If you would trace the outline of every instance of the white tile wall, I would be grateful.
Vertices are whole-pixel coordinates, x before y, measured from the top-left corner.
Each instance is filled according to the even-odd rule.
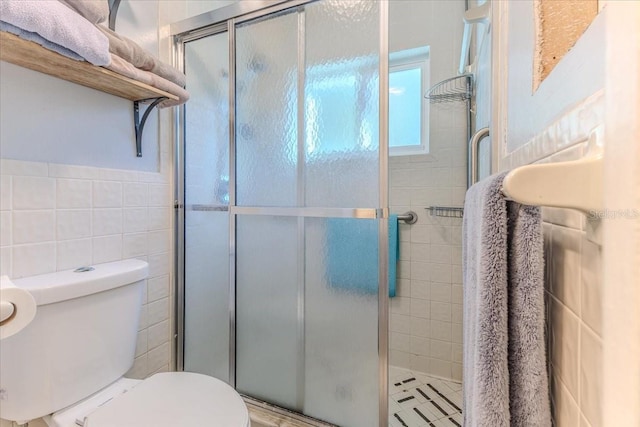
[[[543,208],[545,251],[545,285],[546,289],[548,356],[554,425],[561,427],[569,426],[598,427],[606,425],[601,415],[602,372],[601,255],[602,247],[588,239],[586,216],[577,212],[564,209]],[[505,158],[502,164],[504,169],[535,162],[551,162],[575,160],[584,156],[589,148],[587,140],[592,129],[603,121],[603,96],[599,93],[588,99],[552,124],[547,130],[527,144]]]
[[[91,193],[92,189],[92,182],[88,180],[58,179],[56,185],[56,207],[59,209],[71,209],[92,208],[92,203]]]
[[[15,175],[12,181],[12,197],[13,195],[12,206],[12,210],[29,209],[49,209],[55,207],[55,179],[44,176],[25,176]],[[38,172],[34,169],[34,173]]]
[[[412,225],[400,224],[400,261],[398,267],[398,296],[391,300],[390,361],[392,365],[461,381],[462,369],[461,360],[462,328],[461,219],[432,217],[426,208],[433,205],[442,205],[459,207],[463,206],[466,181],[465,154],[465,128],[460,124],[460,129],[432,126],[430,154],[419,156],[391,157],[390,162],[390,200],[392,212],[397,213],[413,210],[418,214],[418,222]],[[461,106],[449,105],[442,108],[453,117],[449,121],[464,119],[464,110]],[[445,113],[437,109],[443,106],[433,105],[432,110],[441,118]]]
[[[93,208],[117,208],[121,207],[123,203],[122,196],[122,182],[94,181],[93,184]]]
[[[461,219],[430,217],[426,208],[433,205],[462,206],[466,189],[466,116],[464,103],[430,104],[428,121],[429,127],[429,155],[391,157],[389,164],[390,186],[390,205],[392,212],[397,213],[414,210],[419,218],[415,225],[400,225],[400,261],[398,265],[398,296],[391,300],[390,363],[396,366],[448,378],[461,380],[462,368],[459,355],[462,333],[462,324],[460,316],[461,292]],[[412,48],[426,44],[430,46],[430,85],[456,75],[460,38],[462,31],[461,18],[464,11],[464,1],[415,2],[395,1],[390,3],[390,47],[392,51]]]
[[[90,265],[92,262],[91,249],[92,243],[91,239],[79,239],[73,240],[58,241],[56,247],[57,262],[56,262],[58,270],[72,269],[84,265]]]
[[[19,161],[0,159],[0,273],[16,278],[75,268],[79,266],[113,261],[134,257],[148,261],[150,265],[146,291],[144,295],[135,362],[128,376],[142,378],[156,372],[169,370],[171,365],[171,311],[172,291],[170,286],[172,271],[172,200],[168,175],[133,171]]]

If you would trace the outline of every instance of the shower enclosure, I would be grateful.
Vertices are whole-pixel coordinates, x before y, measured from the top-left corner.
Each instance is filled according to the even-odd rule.
[[[228,382],[254,403],[275,405],[331,424],[355,426],[387,425],[388,283],[387,97],[388,91],[387,3],[364,0],[329,1],[243,2],[173,25],[177,63],[183,66],[192,98],[178,116],[177,183],[178,298],[177,309],[178,336],[177,357],[178,369],[211,375]]]

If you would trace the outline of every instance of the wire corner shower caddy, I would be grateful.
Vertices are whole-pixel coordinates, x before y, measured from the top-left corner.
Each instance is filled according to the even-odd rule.
[[[424,96],[427,99],[432,103],[441,103],[461,101],[467,101],[471,99],[473,95],[473,74],[469,73],[465,73],[457,76],[440,81],[431,87]]]

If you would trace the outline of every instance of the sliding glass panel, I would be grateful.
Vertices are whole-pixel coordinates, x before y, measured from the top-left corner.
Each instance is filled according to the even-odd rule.
[[[305,378],[304,413],[342,426],[359,427],[378,426],[378,220],[342,218],[306,218],[305,223],[305,248],[307,256],[305,262]]]
[[[297,134],[297,83],[298,73],[297,32],[297,13],[288,13],[238,26],[236,32],[236,110],[237,206],[296,206]]]
[[[306,206],[345,207],[378,207],[378,164],[379,82],[378,78],[379,56],[379,3],[367,0],[355,1],[323,1],[305,6],[305,47],[306,69],[304,95],[305,110]]]
[[[236,27],[237,90],[236,97],[236,137],[237,205],[261,208],[236,215],[236,388],[243,394],[343,426],[364,427],[379,425],[378,288],[378,220],[321,217],[326,211],[312,208],[379,208],[379,75],[379,3],[367,0],[314,2],[297,8],[293,11],[241,24]],[[289,211],[286,217],[269,207],[300,207]]]
[[[185,44],[185,71],[191,99],[185,107],[185,320],[184,370],[215,376],[225,381],[229,380],[229,224],[228,208],[229,160],[228,40],[227,33],[220,33]]]
[[[298,227],[296,218],[263,216],[238,216],[236,226],[237,253],[236,257],[237,327],[236,387],[239,392],[291,409],[297,409],[297,364],[300,360],[298,307]]]

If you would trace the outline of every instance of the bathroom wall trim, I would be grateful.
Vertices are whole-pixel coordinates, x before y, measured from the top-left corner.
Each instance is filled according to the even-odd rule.
[[[603,405],[602,418],[609,425],[640,425],[640,352],[640,285],[640,219],[636,217],[604,219],[603,284]],[[640,2],[608,2],[606,7],[609,13],[607,17],[605,97],[606,112],[605,125],[605,162],[604,191],[605,207],[611,210],[625,210],[636,213],[640,212],[640,110],[640,86],[636,83],[640,70]]]

